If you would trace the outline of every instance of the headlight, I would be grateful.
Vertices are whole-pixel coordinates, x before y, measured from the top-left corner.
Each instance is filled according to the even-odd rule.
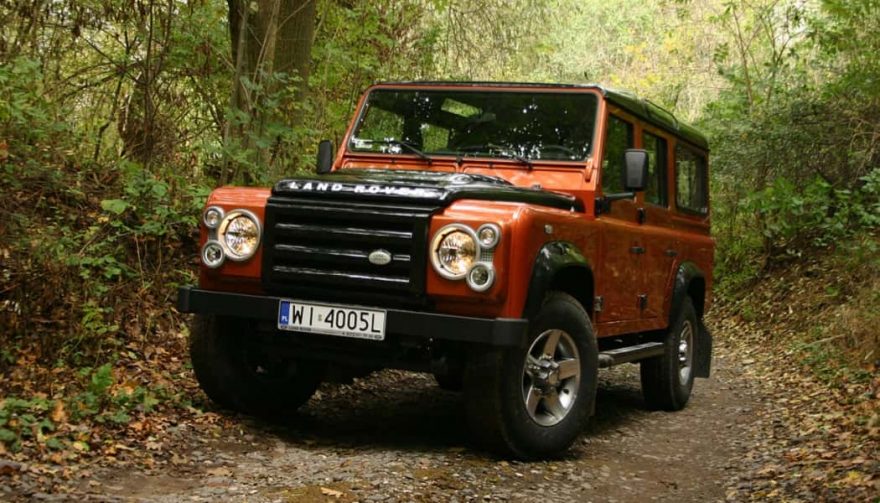
[[[252,257],[257,250],[260,243],[261,231],[257,217],[249,211],[241,210],[236,210],[231,212],[223,219],[218,230],[218,234],[221,242],[224,246],[226,252],[231,260],[243,261]]]
[[[432,263],[436,271],[442,276],[448,279],[460,279],[464,278],[471,266],[478,260],[479,249],[474,231],[465,226],[458,224],[451,224],[439,230],[432,241]]]
[[[494,282],[495,277],[495,273],[493,265],[488,263],[480,262],[472,267],[467,274],[466,280],[469,287],[474,291],[481,292],[488,290]]]
[[[495,224],[483,224],[477,231],[477,235],[481,248],[486,249],[492,249],[498,244],[501,234],[500,228]]]
[[[203,214],[203,221],[206,227],[210,229],[214,229],[218,227],[223,218],[224,214],[222,208],[216,207],[208,207]]]
[[[214,268],[220,267],[223,263],[225,261],[226,255],[220,243],[213,241],[209,241],[203,246],[201,256],[202,261],[207,267]]]

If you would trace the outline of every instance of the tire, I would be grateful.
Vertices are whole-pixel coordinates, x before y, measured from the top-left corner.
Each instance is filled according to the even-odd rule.
[[[531,320],[528,340],[525,347],[471,352],[472,356],[465,370],[465,400],[468,423],[474,439],[485,447],[500,454],[525,460],[542,459],[557,456],[569,448],[581,432],[594,408],[598,371],[598,351],[589,316],[575,298],[560,292],[550,292],[537,315]],[[561,362],[553,372],[547,370]]]
[[[245,319],[197,315],[192,323],[190,341],[190,354],[197,381],[208,396],[220,406],[240,412],[266,417],[285,416],[292,414],[311,397],[321,381],[324,367],[317,363],[273,358],[259,346],[250,321]]]
[[[682,302],[677,318],[668,330],[664,338],[664,355],[644,360],[640,364],[640,372],[643,396],[648,407],[655,410],[678,411],[686,406],[692,390],[694,379],[694,364],[695,344],[697,340],[698,321],[696,311],[690,297],[686,296]]]

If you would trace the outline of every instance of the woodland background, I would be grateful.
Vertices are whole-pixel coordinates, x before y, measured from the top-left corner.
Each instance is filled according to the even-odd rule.
[[[880,249],[880,0],[380,0],[368,2],[349,0],[0,0],[0,453],[31,450],[41,456],[78,456],[97,448],[94,439],[74,429],[59,434],[59,423],[122,425],[162,407],[192,408],[194,399],[174,384],[180,375],[162,366],[172,361],[185,370],[186,320],[174,311],[176,286],[194,281],[198,214],[210,188],[226,183],[264,185],[284,175],[311,170],[318,139],[340,140],[361,91],[379,80],[458,79],[603,83],[637,92],[702,128],[710,136],[714,235],[718,241],[716,293],[721,311],[751,324],[787,310],[800,316],[798,328],[776,342],[831,387],[876,380],[880,318]],[[762,284],[787,301],[756,305],[749,293]]]

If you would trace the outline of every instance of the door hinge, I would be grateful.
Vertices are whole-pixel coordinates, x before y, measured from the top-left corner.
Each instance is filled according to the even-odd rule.
[[[601,296],[596,296],[594,300],[594,311],[597,312],[601,312],[603,308],[604,300],[605,299]]]
[[[648,302],[648,295],[646,294],[640,294],[638,297],[638,301],[639,309],[643,310],[647,308]]]

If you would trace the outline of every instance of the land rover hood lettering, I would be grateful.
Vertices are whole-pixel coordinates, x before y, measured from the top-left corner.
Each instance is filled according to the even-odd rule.
[[[397,196],[422,199],[438,199],[443,196],[443,191],[427,187],[417,187],[394,185],[372,184],[363,184],[290,180],[284,180],[276,185],[276,192],[330,192],[375,195]]]
[[[344,169],[328,174],[282,180],[275,184],[272,194],[277,197],[294,197],[341,200],[379,201],[383,200],[442,206],[448,205],[456,200],[467,199],[520,202],[571,210],[584,211],[578,200],[571,195],[538,189],[518,187],[499,177],[483,175],[444,172],[368,169]]]

